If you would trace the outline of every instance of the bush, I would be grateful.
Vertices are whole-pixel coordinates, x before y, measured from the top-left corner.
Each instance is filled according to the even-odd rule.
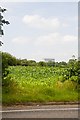
[[[37,63],[39,64],[37,65],[42,66],[46,66],[46,63],[43,61],[41,61]]]
[[[8,76],[6,75],[10,72],[7,70],[8,66],[15,66],[16,64],[16,58],[9,54],[10,53],[2,52],[2,78],[6,76]]]
[[[8,77],[4,77],[2,83],[3,88],[2,86],[2,92],[5,93],[14,93],[16,90],[16,93],[18,89],[19,91],[19,86],[17,81],[16,81],[9,75],[6,76]]]
[[[64,82],[65,81],[63,76],[59,76],[59,81]]]
[[[18,84],[18,82],[13,79],[10,75],[7,75],[7,76],[3,78],[2,85],[6,87],[13,86],[19,85]]]
[[[68,90],[75,90],[77,85],[74,81],[72,81],[66,80],[63,84],[64,88]]]
[[[77,82],[78,84],[78,76],[72,76],[68,79],[71,81]]]

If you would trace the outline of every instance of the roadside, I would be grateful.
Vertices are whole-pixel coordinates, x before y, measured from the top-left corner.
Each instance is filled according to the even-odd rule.
[[[7,110],[20,109],[26,109],[31,108],[29,109],[34,108],[34,109],[37,108],[41,108],[45,107],[46,108],[51,106],[55,108],[60,107],[65,107],[63,106],[71,108],[69,107],[77,107],[78,109],[80,102],[76,102],[78,101],[74,102],[54,102],[40,103],[33,103],[31,102],[23,104],[18,104],[18,103],[14,105],[2,105],[2,110]]]

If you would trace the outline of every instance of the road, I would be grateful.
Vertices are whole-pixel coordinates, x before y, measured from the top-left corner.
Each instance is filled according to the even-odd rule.
[[[54,105],[40,106],[36,105],[38,106],[23,106],[11,107],[3,108],[2,117],[5,118],[78,118],[78,114],[79,110],[78,105]]]

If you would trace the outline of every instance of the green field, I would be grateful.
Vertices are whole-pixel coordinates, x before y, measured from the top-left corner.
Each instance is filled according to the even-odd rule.
[[[31,66],[11,66],[8,68],[9,72],[8,76],[4,78],[4,83],[7,86],[3,85],[3,92],[2,96],[3,100],[3,104],[12,104],[19,103],[36,102],[45,102],[62,101],[78,101],[78,94],[77,87],[77,83],[73,81],[70,79],[66,79],[66,75],[68,74],[68,70],[65,68],[53,67],[49,67]]]

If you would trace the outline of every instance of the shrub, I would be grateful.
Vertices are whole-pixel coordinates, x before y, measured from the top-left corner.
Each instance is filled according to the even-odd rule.
[[[68,79],[71,81],[77,82],[78,84],[78,76],[72,76]]]
[[[46,63],[42,61],[41,61],[37,64],[40,66],[46,66]]]

